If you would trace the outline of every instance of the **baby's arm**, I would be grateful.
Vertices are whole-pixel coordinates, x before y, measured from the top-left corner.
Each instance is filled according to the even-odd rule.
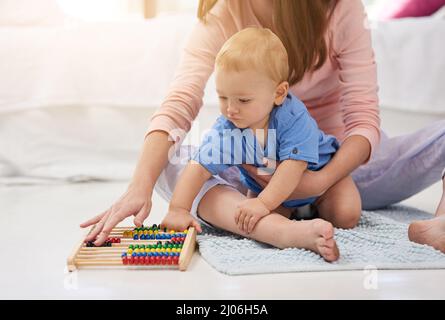
[[[161,224],[169,229],[179,230],[183,230],[190,226],[194,226],[198,232],[202,231],[197,221],[191,216],[190,211],[194,200],[203,185],[212,175],[210,172],[197,162],[191,160],[182,172],[176,185],[170,203],[167,216],[164,219]]]
[[[307,167],[307,162],[299,160],[286,160],[281,162],[268,184],[258,196],[257,198],[249,199],[245,200],[238,208],[238,212],[235,216],[235,220],[241,230],[250,233],[254,228],[257,222],[263,217],[275,209],[290,196],[293,191],[298,185],[303,174]]]
[[[289,197],[298,185],[304,172],[307,168],[307,162],[299,160],[286,160],[281,162],[268,184],[258,196],[259,199],[270,211],[275,209]]]

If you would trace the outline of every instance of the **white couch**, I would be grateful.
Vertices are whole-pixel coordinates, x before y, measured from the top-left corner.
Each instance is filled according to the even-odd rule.
[[[45,181],[83,181],[91,179],[112,180],[127,180],[131,175],[150,115],[160,104],[172,79],[185,41],[195,21],[195,16],[187,15],[161,16],[147,21],[125,22],[79,23],[75,20],[67,20],[58,24],[31,26],[16,26],[0,25],[0,183],[33,183]],[[411,131],[445,115],[445,66],[444,51],[445,19],[423,18],[382,22],[371,25],[378,68],[383,127],[390,135]],[[212,77],[206,89],[204,110],[195,126],[201,131],[207,127],[216,114],[216,98]]]

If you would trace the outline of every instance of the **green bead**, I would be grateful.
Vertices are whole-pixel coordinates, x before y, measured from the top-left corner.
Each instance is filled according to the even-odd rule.
[[[145,245],[143,244],[141,245],[140,246],[141,249],[145,249]]]
[[[133,249],[134,248],[132,244],[130,244],[128,248],[131,249]]]

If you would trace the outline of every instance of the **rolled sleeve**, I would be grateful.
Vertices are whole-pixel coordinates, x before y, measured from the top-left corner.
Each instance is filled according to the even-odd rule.
[[[301,112],[296,115],[289,114],[281,116],[280,119],[285,117],[288,119],[277,125],[277,132],[280,143],[278,154],[280,161],[289,160],[299,160],[307,162],[314,165],[318,164],[319,158],[319,138],[320,132],[315,121],[310,116],[308,112]]]

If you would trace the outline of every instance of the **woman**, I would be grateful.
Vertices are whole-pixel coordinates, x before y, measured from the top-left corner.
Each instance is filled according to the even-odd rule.
[[[168,152],[176,140],[178,129],[182,132],[179,137],[189,130],[202,105],[203,89],[212,72],[216,54],[227,39],[236,32],[250,26],[259,26],[271,29],[280,37],[289,53],[291,91],[304,102],[322,130],[337,137],[343,143],[330,163],[318,172],[306,172],[293,194],[292,198],[307,198],[331,192],[330,187],[347,175],[351,173],[360,192],[364,209],[374,209],[398,202],[416,193],[439,180],[441,171],[445,166],[445,120],[412,134],[389,139],[380,133],[376,69],[369,31],[366,27],[366,16],[360,0],[200,0],[198,15],[201,21],[196,25],[185,49],[181,63],[166,99],[157,113],[153,116],[133,178],[125,194],[109,209],[81,225],[85,227],[97,224],[87,240],[97,238],[96,245],[102,244],[113,227],[128,216],[135,215],[134,224],[140,226],[147,217],[151,208],[151,196],[157,180],[159,189],[167,198],[171,195],[177,174],[183,167],[177,164],[168,163]],[[226,198],[245,197],[237,188],[237,174],[229,171],[224,177],[215,177],[208,181],[195,201],[194,209],[203,220],[220,227],[237,232],[233,225],[223,225],[221,217],[236,210]],[[410,240],[431,245],[445,253],[445,195],[443,195],[434,219],[411,223],[409,234]],[[271,177],[257,174],[255,169],[246,167],[250,174],[256,175],[258,183],[264,187]],[[315,209],[348,206],[344,203],[326,202],[317,203]],[[283,216],[278,216],[284,227],[289,220]]]

